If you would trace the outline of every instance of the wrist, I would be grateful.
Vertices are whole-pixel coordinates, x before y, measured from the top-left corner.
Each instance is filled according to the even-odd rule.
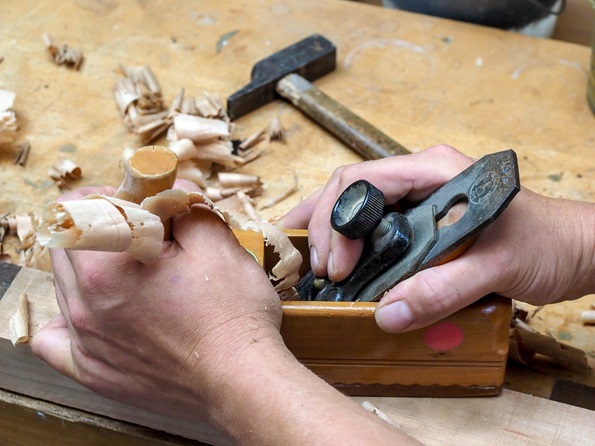
[[[297,361],[285,346],[280,335],[253,344],[244,351],[221,384],[219,397],[211,412],[209,421],[219,430],[240,444],[270,445],[283,444],[352,444],[380,446],[397,444],[408,445],[419,445],[417,441],[369,412],[319,378]]]
[[[577,229],[576,231],[577,235],[576,239],[580,242],[577,248],[577,258],[579,259],[577,273],[577,287],[578,295],[575,297],[581,297],[585,295],[595,293],[595,203],[578,202],[577,207],[577,211],[581,213],[577,219],[573,214],[569,217],[576,222]]]

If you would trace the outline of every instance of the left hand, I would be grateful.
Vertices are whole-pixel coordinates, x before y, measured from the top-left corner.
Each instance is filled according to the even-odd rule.
[[[213,412],[219,408],[227,380],[237,380],[237,366],[256,343],[262,348],[285,348],[279,333],[281,314],[280,302],[263,269],[239,243],[229,228],[215,213],[203,206],[194,206],[191,211],[172,220],[173,241],[164,243],[160,258],[144,265],[125,253],[116,253],[52,249],[51,254],[55,275],[56,292],[61,313],[32,338],[32,351],[61,373],[106,397],[155,412],[187,419],[213,419]],[[78,199],[92,192],[112,194],[113,190],[87,188],[67,194],[61,200]]]

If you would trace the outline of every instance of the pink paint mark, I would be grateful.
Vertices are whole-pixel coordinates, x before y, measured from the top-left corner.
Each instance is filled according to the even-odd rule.
[[[459,346],[463,342],[464,336],[463,330],[456,325],[446,322],[444,322],[433,326],[426,330],[424,336],[424,340],[427,346],[435,351],[444,352],[451,350]]]

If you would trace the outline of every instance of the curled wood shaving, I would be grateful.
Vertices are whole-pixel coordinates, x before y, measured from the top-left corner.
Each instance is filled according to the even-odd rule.
[[[244,140],[239,144],[239,150],[244,151],[250,149],[263,140],[264,140],[265,130],[261,130],[254,133]]]
[[[16,347],[16,344],[25,343],[29,340],[29,307],[26,293],[22,293],[18,299],[18,305],[16,310],[9,320],[9,333],[12,344]]]
[[[202,96],[195,99],[194,104],[198,115],[207,118],[214,118],[229,122],[230,120],[224,107],[220,96],[209,92],[204,92]]]
[[[0,232],[0,242],[2,239],[4,234],[15,235],[17,236],[23,248],[26,249],[32,247],[35,241],[35,233],[37,226],[37,218],[32,214],[20,214],[13,217],[9,216],[0,219],[0,228],[3,228]]]
[[[58,46],[54,43],[53,39],[46,33],[42,33],[42,39],[44,44],[52,56],[54,61],[58,65],[65,65],[78,71],[83,60],[83,52],[79,49],[72,48],[65,44]]]
[[[587,310],[581,312],[581,321],[585,324],[595,324],[595,310]]]
[[[228,123],[218,119],[207,118],[186,114],[179,114],[174,117],[174,127],[176,135],[179,139],[187,138],[196,143],[208,143],[221,138],[229,138],[230,134]]]
[[[49,248],[83,249],[88,250],[119,252],[125,251],[138,260],[144,263],[157,258],[160,252],[164,234],[164,227],[158,217],[142,209],[139,205],[111,197],[93,194],[81,200],[57,202],[46,208],[37,232],[37,239],[40,245]]]
[[[77,164],[72,161],[68,159],[61,159],[56,163],[52,165],[48,171],[48,175],[56,182],[57,186],[61,188],[65,186],[68,180],[74,180],[82,178],[82,170]]]
[[[171,123],[171,114],[165,110],[160,86],[150,67],[146,66],[135,66],[131,67],[119,66],[125,77],[118,80],[113,91],[120,112],[128,129],[137,134],[143,143],[148,143],[167,131]]]
[[[285,131],[279,118],[273,118],[268,126],[268,131],[269,141],[274,141],[285,142]]]
[[[17,165],[23,166],[25,165],[28,158],[31,147],[31,144],[27,141],[26,141],[16,146],[18,147],[19,152],[17,156],[14,161],[14,164],[19,164]]]
[[[18,125],[15,113],[13,109],[16,94],[12,91],[0,89],[0,144],[13,142],[16,137],[16,133],[18,129]]]
[[[242,187],[261,188],[262,186],[259,176],[233,172],[219,172],[218,175],[218,181],[221,186],[226,188],[229,187]]]
[[[159,256],[164,233],[163,223],[173,217],[188,212],[193,205],[205,205],[218,214],[231,228],[256,231],[262,233],[266,243],[274,247],[274,252],[279,255],[279,261],[268,274],[275,287],[276,291],[280,293],[293,287],[299,279],[299,268],[302,261],[301,254],[291,243],[288,237],[278,228],[264,221],[241,222],[230,213],[217,207],[203,192],[188,192],[178,189],[171,189],[147,198],[139,205],[110,197],[94,194],[80,200],[57,202],[46,208],[37,232],[37,240],[42,247],[53,248],[80,249],[103,251],[120,252],[125,251],[141,262],[149,262]],[[294,292],[284,292],[282,296],[292,296]]]
[[[269,274],[269,277],[273,283],[276,291],[288,290],[295,286],[299,280],[299,269],[303,260],[301,254],[293,245],[285,233],[277,227],[265,221],[261,220],[255,224],[261,231],[264,237],[266,245],[274,247],[274,252],[278,254],[280,260],[272,269]],[[287,293],[286,298],[291,297]]]

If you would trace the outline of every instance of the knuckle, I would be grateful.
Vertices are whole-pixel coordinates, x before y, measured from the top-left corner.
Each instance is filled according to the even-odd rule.
[[[458,308],[453,308],[460,299],[461,294],[457,286],[453,281],[429,269],[422,274],[414,275],[410,285],[417,290],[416,294],[421,297],[410,302],[413,310],[420,319],[426,319],[435,315],[445,315],[450,314]]]

